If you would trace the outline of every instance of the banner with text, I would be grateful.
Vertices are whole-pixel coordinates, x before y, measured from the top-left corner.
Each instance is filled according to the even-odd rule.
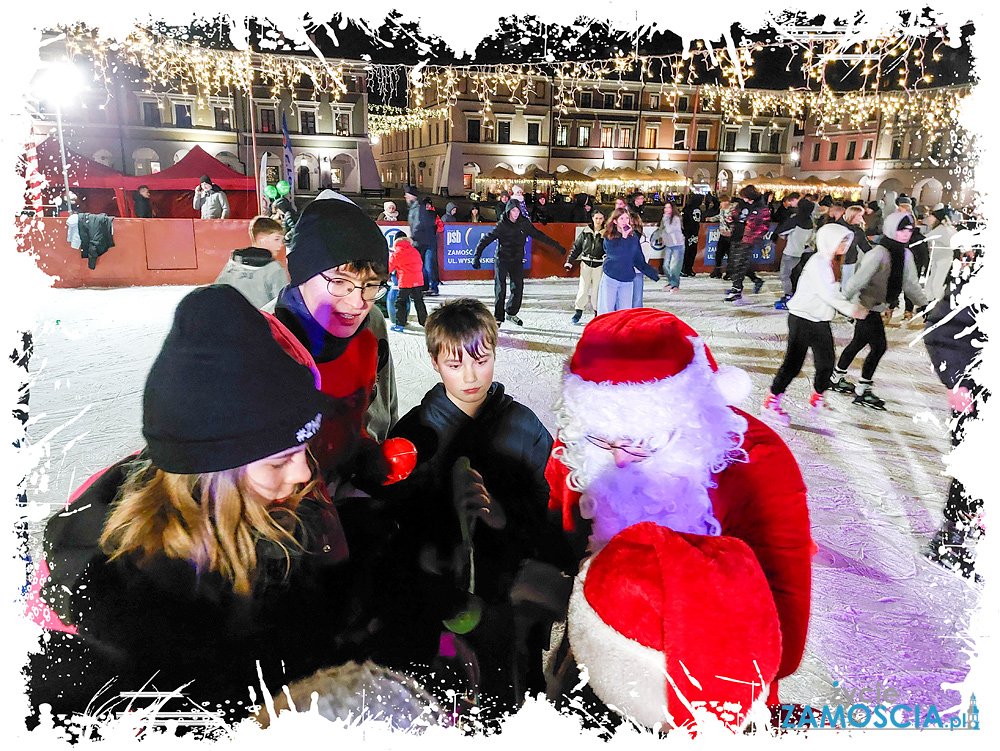
[[[768,231],[761,240],[754,246],[751,257],[751,264],[770,264],[775,258],[775,247],[773,234],[776,224],[771,222]],[[704,253],[704,264],[708,266],[714,265],[719,236],[719,224],[710,224],[708,228]]]
[[[470,224],[466,225],[445,225],[444,233],[444,248],[443,269],[452,270],[472,270],[472,263],[476,247],[481,238],[494,229],[495,225]],[[482,269],[493,269],[497,244],[495,240],[485,248],[480,259]],[[525,249],[524,269],[531,269],[531,238],[528,238]]]

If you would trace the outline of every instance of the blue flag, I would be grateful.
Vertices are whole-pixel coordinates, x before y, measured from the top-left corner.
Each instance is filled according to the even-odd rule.
[[[294,195],[295,182],[294,179],[294,160],[285,113],[282,113],[282,131],[283,153],[283,179],[287,181],[290,187],[290,196]]]

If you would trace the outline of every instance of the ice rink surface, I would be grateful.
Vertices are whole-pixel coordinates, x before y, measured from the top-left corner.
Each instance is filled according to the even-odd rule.
[[[786,398],[793,425],[778,430],[796,457],[808,487],[812,534],[820,552],[814,557],[812,611],[806,654],[799,671],[779,684],[782,702],[837,704],[833,680],[853,689],[881,683],[898,691],[899,702],[962,711],[959,692],[942,684],[962,683],[974,646],[964,635],[979,595],[975,585],[926,561],[919,553],[939,524],[949,484],[942,459],[950,449],[946,392],[934,374],[922,342],[910,345],[922,328],[896,323],[886,328],[890,347],[878,370],[875,390],[888,404],[884,413],[851,404],[850,396],[828,393],[838,418],[819,423],[809,417],[812,359],[790,387]],[[141,399],[145,376],[168,330],[176,304],[191,287],[157,287],[108,290],[47,290],[39,301],[40,327],[35,331],[27,446],[40,460],[28,483],[32,555],[37,556],[43,520],[64,503],[70,492],[92,474],[141,447]],[[727,284],[700,274],[672,296],[646,279],[645,305],[674,312],[702,335],[719,363],[743,367],[752,377],[754,392],[742,407],[755,415],[785,350],[786,314],[772,308],[780,288],[774,276],[765,274],[765,289],[733,305],[722,301]],[[563,369],[584,327],[570,324],[577,280],[551,279],[526,282],[521,329],[508,322],[502,325],[495,376],[513,397],[532,408],[554,434],[552,407],[558,396]],[[412,315],[406,332],[389,334],[402,416],[438,381],[424,348],[423,334]],[[492,282],[444,283],[440,298],[428,298],[429,307],[458,296],[476,296],[492,307]],[[838,350],[850,339],[852,326],[842,319],[833,324]],[[860,356],[850,374],[857,380]]]

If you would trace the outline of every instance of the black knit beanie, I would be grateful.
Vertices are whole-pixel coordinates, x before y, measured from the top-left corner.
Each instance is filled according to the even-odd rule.
[[[296,224],[294,237],[287,256],[287,262],[291,284],[297,287],[317,274],[350,262],[371,261],[387,271],[388,263],[388,245],[379,227],[358,205],[342,200],[314,200],[302,213]]]
[[[287,355],[274,338],[267,320],[239,291],[227,285],[214,285],[192,291],[178,305],[171,328],[147,378],[143,401],[143,432],[153,465],[169,473],[195,474],[236,468],[302,444],[317,432],[326,398],[315,388],[313,372]]]

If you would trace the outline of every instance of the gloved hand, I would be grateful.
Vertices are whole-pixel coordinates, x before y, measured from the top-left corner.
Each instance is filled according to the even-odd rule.
[[[572,264],[570,263],[565,263],[564,265],[564,269],[567,271],[571,271],[572,269]]]
[[[516,577],[510,593],[511,600],[515,604],[531,603],[540,607],[547,611],[557,620],[564,619],[574,580],[553,565],[532,559],[527,559],[522,565]]]
[[[472,268],[475,270],[479,270],[481,266],[479,259],[474,259],[472,263]]]

